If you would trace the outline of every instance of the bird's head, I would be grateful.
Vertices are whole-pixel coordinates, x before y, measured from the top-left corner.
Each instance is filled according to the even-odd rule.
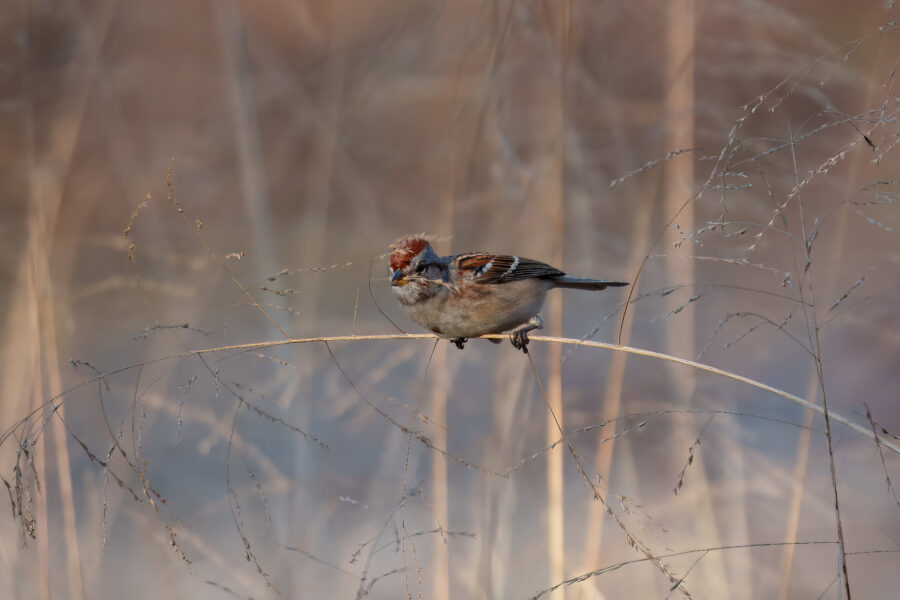
[[[402,302],[414,302],[435,294],[440,287],[445,284],[447,277],[447,267],[432,248],[427,237],[421,235],[407,235],[397,239],[391,246],[392,250],[389,261],[390,275],[390,283],[394,292]]]

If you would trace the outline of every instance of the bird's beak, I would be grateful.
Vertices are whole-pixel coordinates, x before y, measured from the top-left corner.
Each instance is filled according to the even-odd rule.
[[[398,269],[393,272],[390,279],[391,286],[404,286],[407,282],[407,278],[404,276],[402,271]]]

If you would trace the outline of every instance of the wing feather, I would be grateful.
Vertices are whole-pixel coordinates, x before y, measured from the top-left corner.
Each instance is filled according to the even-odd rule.
[[[485,253],[474,253],[455,256],[459,272],[462,276],[478,283],[487,284],[501,283],[532,278],[553,278],[563,276],[564,272],[540,261],[509,255],[501,255]]]

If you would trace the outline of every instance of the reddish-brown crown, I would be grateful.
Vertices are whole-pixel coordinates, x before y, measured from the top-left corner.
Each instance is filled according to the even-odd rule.
[[[420,235],[407,235],[395,240],[391,246],[393,251],[390,257],[389,264],[392,270],[402,269],[408,266],[413,258],[429,246],[429,242]]]

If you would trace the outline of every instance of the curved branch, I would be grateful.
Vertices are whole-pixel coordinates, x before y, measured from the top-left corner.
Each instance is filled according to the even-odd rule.
[[[708,372],[747,384],[807,408],[821,415],[825,414],[824,409],[819,405],[795,395],[750,378],[705,364],[655,351],[603,342],[551,336],[529,336],[530,341],[573,345],[599,348],[662,360],[684,365],[698,370]],[[260,349],[286,345],[320,342],[339,342],[401,340],[408,339],[434,340],[437,336],[433,334],[386,334],[382,335],[357,335],[298,338],[222,346],[188,351],[142,362],[99,375],[76,386],[49,400],[45,405],[51,404],[73,389],[98,381],[115,373],[139,366],[171,359],[224,351]],[[900,446],[875,435],[869,430],[832,411],[828,411],[829,418],[847,427],[895,453],[900,455]],[[505,334],[489,334],[481,337],[485,339],[507,339]],[[0,438],[1,445],[7,434]],[[27,421],[30,415],[18,422]],[[42,407],[38,407],[35,411],[40,411]]]
[[[655,351],[603,342],[550,336],[529,336],[531,341],[592,347],[627,353],[672,362],[739,381],[790,401],[823,415],[825,411],[821,406],[798,396],[744,376],[701,363]],[[438,336],[431,334],[389,334],[385,335],[356,335],[292,339],[218,347],[191,351],[189,354],[202,354],[226,350],[253,349],[292,344],[320,342],[360,341],[367,340],[434,339]],[[879,437],[876,441],[872,432],[840,415],[829,410],[829,417],[834,421],[842,424],[900,455],[900,447]],[[507,339],[505,334],[489,334],[481,337],[485,339]]]

